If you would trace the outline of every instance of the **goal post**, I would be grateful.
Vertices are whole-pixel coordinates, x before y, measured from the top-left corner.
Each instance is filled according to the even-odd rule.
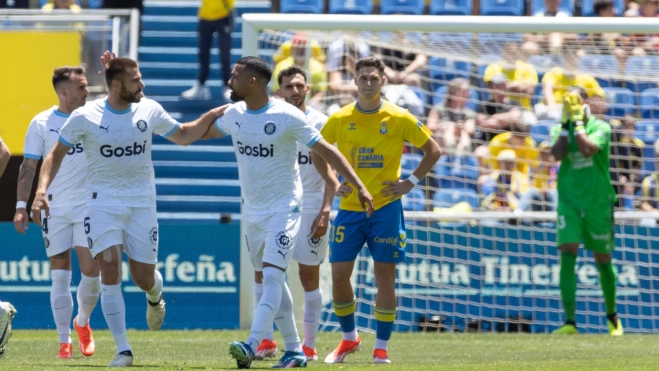
[[[659,332],[659,312],[654,308],[659,298],[659,228],[655,228],[659,213],[640,211],[642,201],[656,202],[659,192],[644,200],[642,180],[654,172],[654,143],[659,127],[659,110],[647,90],[658,87],[659,53],[649,46],[651,35],[659,35],[659,22],[649,18],[578,18],[373,15],[244,14],[242,20],[242,55],[273,59],[298,32],[307,34],[305,69],[313,74],[309,59],[330,60],[328,47],[337,39],[345,39],[352,48],[361,43],[372,49],[387,48],[401,53],[387,56],[389,62],[399,62],[406,53],[428,56],[414,91],[420,100],[418,119],[426,124],[437,107],[445,102],[451,80],[461,77],[469,83],[468,105],[474,113],[491,99],[494,89],[484,82],[486,68],[506,58],[507,44],[542,44],[528,61],[537,71],[537,86],[519,102],[534,119],[525,124],[539,159],[517,158],[529,169],[529,182],[537,185],[539,164],[545,165],[541,147],[549,141],[549,129],[558,122],[554,116],[541,118],[537,105],[546,103],[542,77],[574,56],[579,62],[579,72],[591,75],[587,91],[604,99],[606,110],[597,114],[608,122],[618,121],[614,134],[627,138],[625,119],[634,118],[641,156],[629,149],[611,154],[615,186],[623,199],[615,213],[616,249],[613,256],[618,275],[617,306],[627,332]],[[486,205],[486,184],[499,165],[493,151],[479,159],[475,147],[487,147],[491,139],[478,143],[474,135],[470,150],[447,147],[448,159],[458,165],[442,173],[443,159],[403,202],[408,207],[405,216],[407,231],[407,260],[397,267],[398,304],[396,331],[517,331],[547,333],[563,322],[558,280],[559,256],[556,245],[556,213],[547,199],[538,211],[500,211]],[[577,267],[578,326],[588,332],[605,331],[604,309],[597,268],[591,254],[581,250]],[[372,261],[366,248],[356,260],[353,282],[356,294],[358,328],[362,331],[374,331],[375,284]],[[249,327],[253,312],[253,269],[247,256],[241,257],[241,327]],[[325,303],[321,327],[328,332],[340,330],[331,306],[331,280],[328,262],[321,267],[321,282]],[[297,317],[300,322],[303,298],[299,289],[293,290]],[[565,43],[554,46],[549,38],[540,41],[532,35],[559,35]],[[601,41],[601,34],[621,34],[621,38],[613,44]],[[342,95],[327,88],[324,101],[339,101]],[[469,210],[450,208],[456,203],[466,204]],[[289,282],[297,284],[297,275],[289,271]],[[411,149],[404,158],[412,159],[419,154]],[[343,51],[351,56],[360,54],[359,50]],[[507,133],[513,129],[497,129],[494,134]],[[403,166],[403,173],[411,171],[415,166]],[[630,184],[633,193],[622,195]],[[447,140],[436,132],[436,140]],[[634,182],[623,182],[632,175]]]

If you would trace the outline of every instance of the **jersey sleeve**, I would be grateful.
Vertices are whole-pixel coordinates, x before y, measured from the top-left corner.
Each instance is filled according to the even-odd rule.
[[[320,132],[323,138],[329,143],[333,145],[337,142],[336,128],[340,119],[335,116],[330,116],[327,120]]]
[[[406,112],[399,120],[403,125],[403,139],[418,148],[423,147],[426,143],[432,136],[432,134],[429,129],[419,121],[411,114]]]
[[[610,142],[611,132],[610,126],[608,124],[601,122],[597,127],[595,131],[591,133],[588,137],[590,141],[597,145],[600,150],[604,150],[609,143]]]
[[[64,124],[60,131],[59,141],[68,147],[72,147],[83,139],[85,132],[85,115],[77,111],[74,111]]]
[[[289,131],[297,143],[305,144],[309,147],[311,147],[319,141],[323,137],[319,131],[311,124],[304,114],[303,115],[300,111],[300,115],[296,115],[292,117],[292,121],[289,128]]]
[[[44,140],[41,134],[40,130],[39,125],[35,119],[30,124],[28,128],[25,140],[24,147],[24,157],[29,159],[33,159],[37,160],[41,158],[43,153],[44,147]]]
[[[154,102],[156,106],[154,114],[153,131],[154,133],[166,138],[172,134],[177,131],[180,126],[179,122],[171,117],[165,109],[159,104]]]
[[[214,125],[216,128],[222,135],[227,136],[231,136],[231,121],[228,114],[227,110],[224,114],[215,121]]]
[[[561,131],[561,125],[555,125],[551,128],[550,135],[550,144],[553,146],[556,142],[558,139],[559,135]]]
[[[556,85],[556,84],[558,77],[558,71],[554,68],[545,74],[542,80],[542,84],[547,84]]]
[[[648,177],[642,181],[642,195],[643,201],[648,201],[650,196],[650,177]]]

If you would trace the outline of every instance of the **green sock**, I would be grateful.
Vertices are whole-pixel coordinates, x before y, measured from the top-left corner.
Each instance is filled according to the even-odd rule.
[[[597,264],[598,269],[600,274],[600,281],[602,289],[606,307],[606,314],[616,314],[616,272],[613,265],[610,260],[609,262],[602,264]]]
[[[560,258],[560,288],[563,307],[567,321],[576,322],[576,285],[577,287],[575,269],[577,256],[566,252],[562,252]]]

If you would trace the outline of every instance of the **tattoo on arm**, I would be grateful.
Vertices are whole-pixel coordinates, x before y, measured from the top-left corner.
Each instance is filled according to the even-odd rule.
[[[59,254],[52,256],[53,259],[64,259],[68,258],[69,251],[66,251]]]
[[[36,173],[37,161],[33,160],[25,159],[22,164],[20,168],[18,181],[17,192],[17,199],[23,201],[28,201],[32,188],[34,177]]]

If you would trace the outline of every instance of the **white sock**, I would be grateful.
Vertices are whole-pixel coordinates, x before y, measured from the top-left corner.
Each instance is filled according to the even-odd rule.
[[[89,277],[81,274],[81,280],[78,288],[77,295],[78,309],[77,322],[78,326],[84,327],[88,324],[89,318],[98,301],[99,297],[101,284],[100,275],[96,277]]]
[[[286,351],[300,352],[301,350],[298,333],[296,326],[293,309],[294,311],[292,296],[287,284],[284,282],[282,289],[282,296],[279,308],[274,320],[278,329],[282,336],[286,345]]]
[[[388,341],[386,340],[376,339],[374,349],[381,349],[387,351],[388,351]]]
[[[305,292],[304,297],[305,297],[304,312],[304,322],[303,326],[304,332],[304,345],[309,348],[314,349],[320,322],[320,318],[322,310],[322,290],[320,288],[309,292]]]
[[[344,334],[343,338],[344,340],[353,341],[357,341],[358,335],[358,333],[356,327],[353,331],[349,332],[345,332],[342,334]]]
[[[258,347],[268,329],[272,328],[275,315],[279,309],[282,296],[282,287],[285,281],[285,272],[279,269],[271,267],[267,267],[263,269],[263,294],[256,309],[253,321],[251,328],[251,332],[247,344],[255,351]]]
[[[70,329],[73,311],[73,301],[70,286],[72,275],[71,271],[65,270],[51,270],[51,276],[52,286],[50,296],[51,307],[59,338],[60,343],[71,343]]]
[[[125,304],[121,289],[121,284],[111,285],[105,285],[101,284],[101,303],[103,312],[106,322],[115,342],[117,349],[117,353],[132,350],[128,342],[126,330],[126,323],[125,314],[126,316]]]
[[[255,308],[259,306],[258,305],[263,295],[263,284],[261,284],[255,283],[254,289],[255,293]],[[265,339],[272,341],[274,340],[274,336],[273,332],[274,330],[274,326],[268,330],[264,336],[264,340]]]
[[[150,290],[146,292],[147,300],[152,303],[157,303],[160,301],[162,294],[163,282],[161,273],[156,269],[154,275],[154,284]]]

